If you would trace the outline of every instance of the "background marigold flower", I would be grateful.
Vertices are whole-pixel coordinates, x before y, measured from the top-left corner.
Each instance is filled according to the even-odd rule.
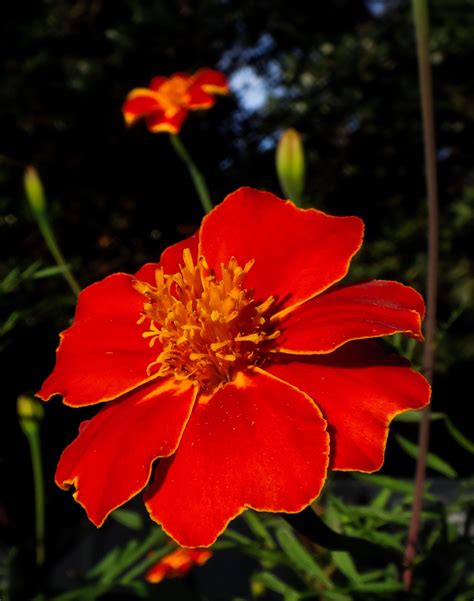
[[[56,484],[65,489],[74,484],[75,497],[98,527],[112,511],[142,490],[150,480],[153,462],[160,458],[144,500],[151,517],[183,547],[210,546],[231,520],[247,508],[275,512],[299,512],[317,498],[325,482],[327,469],[373,472],[382,466],[390,419],[403,411],[422,408],[429,402],[430,388],[425,379],[398,356],[386,352],[373,338],[402,332],[420,341],[424,302],[413,288],[391,281],[369,281],[344,287],[337,284],[347,273],[350,261],[362,243],[363,223],[356,217],[332,217],[314,209],[303,210],[266,192],[243,188],[230,195],[205,218],[198,233],[164,251],[159,262],[145,265],[134,276],[118,272],[89,287],[80,295],[74,324],[62,334],[55,369],[38,394],[45,400],[60,393],[67,405],[77,407],[107,402],[94,418],[82,424],[78,437],[63,451],[56,473]]]
[[[180,130],[183,122],[189,110],[211,109],[215,102],[214,94],[227,94],[229,90],[224,74],[218,71],[205,68],[190,76],[183,73],[175,73],[169,78],[161,76],[152,79],[148,88],[136,88],[129,93],[122,107],[123,114],[127,125],[131,125],[141,118],[145,118],[148,129],[152,132],[166,132],[177,134]]]
[[[181,577],[186,575],[194,565],[200,566],[204,565],[212,556],[212,552],[205,549],[194,549],[178,548],[162,558],[148,570],[145,576],[146,580],[151,583],[158,583],[166,578]]]

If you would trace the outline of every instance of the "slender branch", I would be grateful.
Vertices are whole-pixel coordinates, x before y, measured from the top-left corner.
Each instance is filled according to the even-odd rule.
[[[208,213],[212,210],[213,206],[207,186],[204,178],[189,154],[178,135],[170,134],[170,140],[176,152],[186,165],[189,171],[202,206],[205,213]]]
[[[432,382],[434,369],[435,355],[436,315],[438,271],[438,199],[436,161],[436,148],[434,123],[433,97],[429,48],[429,21],[427,0],[412,0],[418,60],[419,86],[421,95],[421,107],[423,122],[424,155],[428,218],[428,261],[426,290],[427,310],[425,333],[425,343],[423,355],[423,370],[428,381]],[[415,491],[412,509],[412,513],[404,556],[404,569],[403,578],[404,588],[407,592],[411,587],[413,574],[412,565],[416,552],[421,516],[424,483],[426,474],[426,459],[429,442],[430,408],[424,408],[419,429],[419,451],[415,475]]]

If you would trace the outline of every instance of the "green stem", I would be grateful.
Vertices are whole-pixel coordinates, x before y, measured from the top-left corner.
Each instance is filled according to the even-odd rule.
[[[170,139],[174,149],[180,158],[182,159],[189,171],[202,206],[205,213],[208,213],[212,210],[213,206],[205,180],[178,136],[174,134],[170,134]]]
[[[56,238],[47,218],[45,214],[37,214],[35,215],[38,225],[49,250],[51,253],[57,264],[61,269],[64,277],[74,294],[78,296],[81,291],[81,288],[71,271],[63,256],[58,244]]]
[[[432,382],[435,357],[437,288],[438,276],[438,199],[436,161],[436,150],[431,70],[429,50],[429,20],[427,0],[412,0],[417,48],[419,83],[423,124],[424,158],[427,195],[428,223],[428,261],[426,295],[427,301],[427,310],[423,359],[423,370],[428,381]],[[418,446],[419,450],[415,476],[415,488],[412,513],[404,556],[404,567],[403,580],[405,592],[410,590],[412,582],[412,565],[416,552],[422,509],[424,484],[426,475],[426,462],[429,442],[430,408],[424,408],[420,422]]]
[[[35,507],[35,540],[36,562],[37,566],[42,566],[45,561],[45,509],[44,486],[43,472],[41,452],[41,446],[39,428],[34,431],[30,431],[27,435],[32,463],[34,487]]]

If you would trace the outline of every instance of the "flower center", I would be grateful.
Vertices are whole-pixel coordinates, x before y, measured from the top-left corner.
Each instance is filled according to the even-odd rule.
[[[157,93],[159,97],[159,100],[166,112],[175,111],[180,107],[185,106],[189,103],[188,82],[185,78],[177,76],[164,83],[159,89]]]
[[[133,283],[135,288],[146,297],[143,313],[137,323],[141,324],[149,318],[151,327],[143,335],[148,341],[151,348],[158,339],[162,346],[162,351],[146,370],[149,375],[157,368],[160,376],[173,375],[178,379],[189,379],[206,389],[231,380],[237,371],[261,363],[266,353],[280,333],[270,320],[271,314],[270,309],[275,299],[271,296],[263,302],[257,302],[253,297],[253,291],[244,288],[243,281],[255,261],[249,261],[243,268],[239,266],[235,258],[231,258],[227,265],[221,264],[222,279],[218,280],[203,256],[195,266],[190,251],[186,249],[183,253],[184,266],[175,275],[166,275],[161,267],[155,271],[156,286],[137,280]]]

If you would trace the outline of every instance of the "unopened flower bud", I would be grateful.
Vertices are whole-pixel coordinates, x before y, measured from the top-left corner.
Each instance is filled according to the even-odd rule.
[[[285,196],[299,206],[301,203],[301,197],[303,192],[305,175],[305,162],[303,145],[300,134],[293,128],[285,130],[278,143],[276,153],[276,164],[279,181]]]

